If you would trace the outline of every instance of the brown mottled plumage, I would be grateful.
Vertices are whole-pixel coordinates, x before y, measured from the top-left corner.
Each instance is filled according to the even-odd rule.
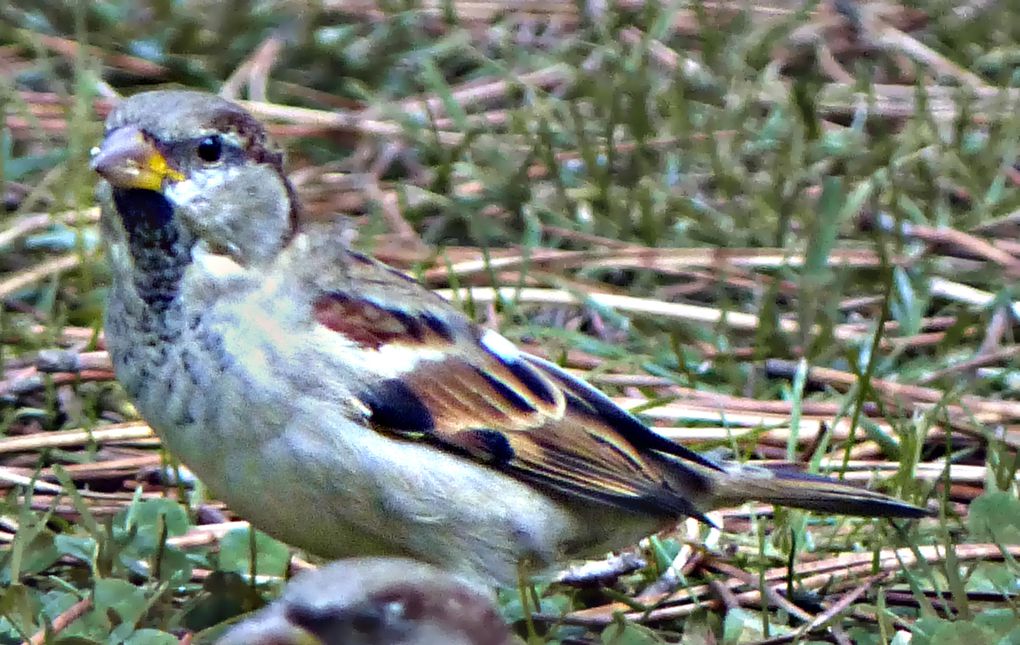
[[[216,645],[512,645],[510,632],[494,607],[491,598],[435,567],[403,558],[361,558],[334,562],[318,570],[300,573],[288,585],[280,599],[236,625]]]
[[[511,582],[521,561],[542,568],[570,557],[623,546],[685,515],[698,517],[711,508],[753,499],[830,512],[889,517],[919,517],[926,512],[899,500],[826,478],[761,467],[712,461],[660,436],[595,389],[551,363],[522,352],[496,332],[473,325],[459,310],[393,269],[348,249],[339,225],[301,223],[292,189],[262,129],[238,106],[203,93],[155,92],[128,98],[109,116],[106,138],[92,164],[101,176],[102,225],[114,273],[105,333],[118,377],[165,444],[241,515],[281,539],[323,555],[409,554],[485,582]]]

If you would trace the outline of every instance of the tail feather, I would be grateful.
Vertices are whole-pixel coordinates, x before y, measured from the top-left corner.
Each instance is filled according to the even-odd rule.
[[[918,518],[931,516],[929,511],[889,496],[827,477],[803,472],[790,464],[754,466],[726,463],[715,484],[714,504],[720,506],[733,505],[753,500],[766,503],[828,513],[869,517],[908,518]]]

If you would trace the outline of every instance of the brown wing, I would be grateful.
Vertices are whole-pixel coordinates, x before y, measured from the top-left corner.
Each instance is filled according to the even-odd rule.
[[[447,305],[412,312],[385,305],[379,292],[325,293],[313,304],[316,321],[370,351],[394,346],[421,359],[409,361],[407,369],[397,377],[375,381],[357,394],[370,413],[370,422],[377,430],[430,443],[465,455],[539,485],[570,495],[661,514],[697,514],[681,493],[689,486],[707,486],[702,470],[716,466],[684,448],[657,435],[602,394],[549,363],[523,353],[496,332],[481,330]]]

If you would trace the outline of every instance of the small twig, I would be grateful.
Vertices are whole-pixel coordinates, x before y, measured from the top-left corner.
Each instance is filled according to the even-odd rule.
[[[945,553],[941,546],[922,545],[912,549],[883,549],[877,553],[846,553],[820,561],[802,563],[797,571],[802,589],[819,589],[837,582],[845,582],[859,575],[870,573],[876,563],[886,572],[899,570],[916,563],[917,554],[932,564],[944,561]],[[646,621],[672,620],[690,615],[699,610],[719,606],[717,601],[701,600],[710,590],[707,585],[697,585],[675,592],[669,596],[645,599],[645,604],[657,604],[663,606],[649,612],[635,612],[627,605],[617,602],[572,612],[563,619],[565,623],[593,626],[610,624],[621,611],[631,620]],[[957,544],[955,548],[955,556],[959,562],[1001,558],[1006,554],[1011,557],[1020,557],[1020,545],[974,544]],[[772,588],[785,588],[788,571],[785,566],[767,570],[762,576]],[[742,605],[760,603],[761,591],[754,590],[735,594]],[[743,584],[742,580],[734,579],[734,584]]]
[[[929,292],[933,295],[942,297],[952,301],[961,302],[979,307],[986,307],[992,304],[996,298],[995,294],[937,276],[929,279]],[[1015,319],[1020,320],[1020,301],[1011,301],[1008,306]]]
[[[918,380],[918,385],[928,385],[939,381],[948,377],[972,372],[980,367],[1007,361],[1020,355],[1020,346],[1014,345],[1002,349],[985,352],[978,351],[973,357],[959,361],[945,368],[933,372]]]
[[[762,590],[769,601],[774,607],[781,609],[800,620],[807,622],[815,622],[817,618],[793,603],[792,601],[780,594],[779,589],[774,587],[765,586]],[[735,566],[715,560],[708,564],[708,568],[712,568],[741,581],[745,584],[754,587],[759,585],[760,578],[755,574],[744,571]]]
[[[627,27],[620,31],[619,36],[625,43],[636,47],[646,41],[650,56],[660,65],[671,71],[681,70],[684,76],[696,81],[705,82],[712,78],[711,73],[700,63],[688,57],[683,57],[676,51],[668,47],[664,44],[654,39],[635,27]]]
[[[643,568],[648,565],[641,557],[633,553],[626,552],[618,555],[613,555],[601,560],[587,561],[559,573],[553,578],[554,582],[571,586],[584,587],[603,585],[610,585],[618,578]]]
[[[831,49],[825,42],[819,42],[816,48],[816,55],[819,67],[834,81],[853,85],[856,81],[852,75],[842,66],[836,58]]]
[[[869,386],[879,393],[901,403],[905,401],[935,404],[942,403],[946,397],[946,393],[936,389],[872,378]],[[1020,402],[983,399],[972,395],[959,397],[958,402],[973,412],[984,411],[1006,415],[1013,419],[1020,418]],[[858,384],[858,377],[853,373],[826,367],[810,367],[807,378],[814,383],[822,383],[843,390]],[[795,362],[782,359],[768,359],[766,363],[766,370],[778,375],[792,375],[798,367]]]
[[[892,218],[885,214],[879,214],[870,220],[885,230],[897,233],[905,238],[920,240],[931,245],[933,251],[948,254],[956,253],[965,258],[977,258],[1003,267],[1011,276],[1020,277],[1020,259],[1008,252],[997,247],[992,243],[973,234],[955,229],[944,227],[937,228],[909,223],[903,223],[898,226]]]
[[[155,435],[145,423],[131,422],[122,424],[113,424],[92,430],[73,430],[40,432],[27,435],[0,438],[0,454],[8,453],[38,451],[49,448],[79,446],[88,445],[93,442],[97,444],[140,440],[153,438]]]
[[[90,596],[74,604],[53,619],[49,629],[44,628],[40,630],[24,643],[24,645],[43,645],[48,642],[49,638],[57,635],[77,620],[86,614],[93,607],[93,602]]]
[[[332,130],[356,132],[361,134],[389,138],[406,136],[407,130],[400,124],[391,122],[365,118],[362,114],[348,111],[327,111],[308,108],[288,106],[266,102],[240,101],[238,102],[260,119],[269,119]],[[440,131],[435,134],[440,144],[453,146],[461,143],[467,134],[459,132]]]
[[[863,13],[861,27],[875,44],[885,49],[902,52],[913,59],[926,65],[942,76],[952,78],[964,85],[977,89],[989,89],[989,85],[977,75],[961,67],[897,28],[882,21],[874,10]]]
[[[39,371],[47,373],[70,372],[78,372],[90,370],[100,370],[113,371],[112,361],[107,351],[80,352],[73,350],[51,349],[40,351],[36,359],[36,366]]]
[[[18,273],[0,283],[0,300],[9,298],[19,291],[33,284],[79,266],[82,260],[81,253],[73,252],[42,262]]]
[[[168,70],[161,65],[137,57],[121,54],[112,54],[98,47],[90,46],[86,48],[88,55],[101,60],[108,65],[145,78],[164,78]],[[82,46],[75,40],[23,30],[17,31],[32,42],[36,42],[64,57],[72,60],[76,59]]]
[[[250,56],[241,63],[222,85],[219,94],[225,98],[233,100],[239,98],[241,89],[246,84],[249,89],[249,95],[252,100],[263,102],[267,101],[267,95],[268,75],[277,60],[284,45],[284,40],[279,34],[274,33],[263,41]]]
[[[849,592],[845,594],[823,612],[819,614],[799,631],[804,635],[820,628],[837,617],[842,612],[848,608],[869,590],[876,583],[889,578],[890,572],[883,572],[867,578],[859,585]]]

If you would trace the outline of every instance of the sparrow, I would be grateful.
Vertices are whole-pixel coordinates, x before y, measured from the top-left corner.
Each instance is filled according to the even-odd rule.
[[[344,560],[332,563],[320,569],[303,572],[290,581],[279,599],[232,628],[218,641],[218,645],[510,645],[515,642],[488,595],[470,587],[454,576],[429,565],[409,559],[376,557]]]
[[[284,168],[282,152],[268,138],[265,128],[242,107],[207,93],[154,90],[124,99],[110,114],[90,165],[101,176],[96,193],[102,207],[101,230],[113,272],[105,323],[106,343],[119,381],[166,447],[237,513],[280,540],[327,558],[378,555],[405,556],[429,562],[484,585],[515,583],[519,569],[537,573],[565,560],[627,546],[688,516],[702,518],[707,510],[753,500],[823,512],[878,517],[919,518],[927,511],[891,497],[788,467],[769,467],[708,458],[658,434],[593,387],[546,360],[525,353],[498,332],[473,323],[462,311],[400,272],[352,249],[341,223],[307,222]]]

